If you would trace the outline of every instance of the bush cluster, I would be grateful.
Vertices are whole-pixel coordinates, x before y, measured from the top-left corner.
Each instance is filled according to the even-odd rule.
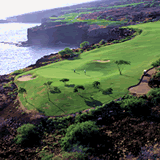
[[[80,144],[86,147],[89,145],[89,147],[93,147],[95,143],[95,141],[97,138],[99,134],[99,130],[97,126],[96,127],[95,122],[90,121],[86,121],[86,122],[79,123],[70,125],[67,129],[67,131],[65,137],[61,139],[61,143],[60,141],[63,150],[67,151],[68,150],[66,149],[71,150],[71,146],[74,144]]]
[[[158,105],[160,102],[160,88],[154,88],[156,89],[152,89],[147,93],[147,97],[151,97],[151,102],[156,105]]]
[[[150,113],[150,106],[151,108],[150,102],[146,101],[145,99],[141,98],[134,97],[130,95],[128,95],[123,101],[117,102],[120,103],[121,108],[123,108],[127,111],[131,111],[132,114],[136,116],[148,116]]]
[[[39,144],[40,137],[39,132],[36,131],[36,126],[32,124],[28,123],[27,124],[23,124],[22,126],[17,129],[18,135],[14,138],[14,142],[15,140],[16,144],[20,144],[20,143],[24,146],[33,146],[33,144]]]
[[[67,56],[65,55],[71,56],[69,55],[73,56],[73,52],[70,48],[66,47],[65,49],[58,52],[58,54],[62,56],[63,57]]]
[[[106,43],[103,38],[102,40],[98,43],[102,45]]]
[[[89,44],[89,42],[87,41],[85,41],[80,44],[80,48],[84,48],[88,46]]]

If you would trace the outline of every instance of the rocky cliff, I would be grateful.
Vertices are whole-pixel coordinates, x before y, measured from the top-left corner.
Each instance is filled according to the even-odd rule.
[[[107,41],[108,41],[111,39],[119,39],[119,37],[124,35],[124,31],[122,30],[117,31],[113,30],[111,33],[111,29],[115,28],[115,26],[107,26],[108,27],[103,26],[95,25],[97,24],[88,25],[87,22],[78,22],[71,24],[68,25],[64,23],[65,24],[60,24],[60,22],[58,22],[53,25],[45,27],[45,25],[41,25],[41,27],[33,28],[34,29],[30,28],[28,30],[28,39],[27,43],[30,45],[52,46],[59,44],[63,45],[64,42],[64,44],[77,45],[81,45],[79,44],[87,40],[90,44],[94,43],[98,43],[103,39]],[[124,26],[124,24],[122,25],[116,26],[117,27]]]
[[[27,36],[28,40],[28,44],[33,45],[51,46],[55,45],[53,44],[58,44],[58,42],[60,42],[68,44],[78,44],[84,40],[85,38],[86,40],[86,31],[88,30],[89,26],[84,23],[82,23],[80,22],[68,25],[57,22],[53,26],[53,24],[50,26],[41,25],[41,27],[39,28],[34,28],[36,29],[29,28],[28,30],[28,34]],[[79,28],[80,25],[84,26],[81,28]]]

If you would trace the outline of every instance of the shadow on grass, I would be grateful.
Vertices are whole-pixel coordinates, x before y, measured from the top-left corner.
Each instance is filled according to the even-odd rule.
[[[90,98],[90,99],[81,95],[79,96],[82,97],[84,100],[86,104],[87,105],[93,107],[98,106],[100,106],[104,103],[99,102],[101,101],[96,100],[91,97]],[[86,101],[86,99],[87,99],[87,100]]]
[[[86,105],[93,107],[98,106],[100,106],[104,104],[100,102],[101,101],[96,100],[91,97],[89,98],[92,100],[89,101],[85,100]]]
[[[79,73],[75,72],[77,74],[81,74]]]
[[[69,84],[71,85],[66,84],[65,86],[68,87],[74,87],[76,85],[74,84]]]
[[[52,89],[51,88],[50,93],[54,94],[55,93],[61,93],[61,91],[56,91]]]

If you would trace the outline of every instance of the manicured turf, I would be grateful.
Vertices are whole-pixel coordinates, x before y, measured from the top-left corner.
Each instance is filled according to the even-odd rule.
[[[144,69],[148,69],[151,68],[151,63],[157,60],[160,56],[159,52],[160,36],[160,21],[156,22],[134,25],[128,27],[143,29],[142,33],[131,40],[121,43],[108,46],[104,46],[81,54],[81,59],[73,60],[66,60],[41,67],[24,73],[15,77],[17,78],[23,75],[32,74],[37,74],[38,76],[36,79],[24,82],[16,81],[15,82],[18,86],[26,89],[27,93],[26,98],[28,102],[27,104],[23,95],[19,94],[22,104],[28,109],[32,109],[37,108],[42,111],[48,116],[61,115],[65,110],[65,114],[69,114],[77,112],[89,108],[99,105],[121,97],[128,92],[127,88],[138,83],[140,79]],[[63,82],[58,81],[63,78],[67,78],[70,80],[65,84],[72,85],[83,85],[85,88],[85,90],[80,90],[80,94],[84,97],[82,97],[73,92],[74,88],[72,87],[65,87]],[[92,83],[99,80],[101,89],[113,88],[113,94],[109,95],[104,95],[96,89],[92,88]],[[49,98],[48,100],[47,88],[43,84],[48,81],[53,81],[50,87],[56,86],[60,88],[61,93],[49,93]],[[121,65],[120,68],[124,68],[122,71],[122,75],[120,75],[117,66],[113,61],[122,60],[130,61],[132,65]],[[110,62],[104,63],[96,62],[92,60],[103,60],[108,58]],[[91,99],[90,97],[93,92],[93,96]],[[77,71],[74,74],[74,68]],[[86,75],[84,74],[84,70],[86,70]]]

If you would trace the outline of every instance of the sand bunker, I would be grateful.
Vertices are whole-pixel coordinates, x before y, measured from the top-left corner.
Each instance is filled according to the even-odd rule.
[[[30,74],[26,75],[24,75],[18,78],[17,80],[20,81],[26,81],[31,80],[36,78],[37,77],[33,78],[30,78],[33,76]]]
[[[110,62],[110,60],[104,61],[98,60],[94,60],[92,61],[97,61],[103,63]]]

